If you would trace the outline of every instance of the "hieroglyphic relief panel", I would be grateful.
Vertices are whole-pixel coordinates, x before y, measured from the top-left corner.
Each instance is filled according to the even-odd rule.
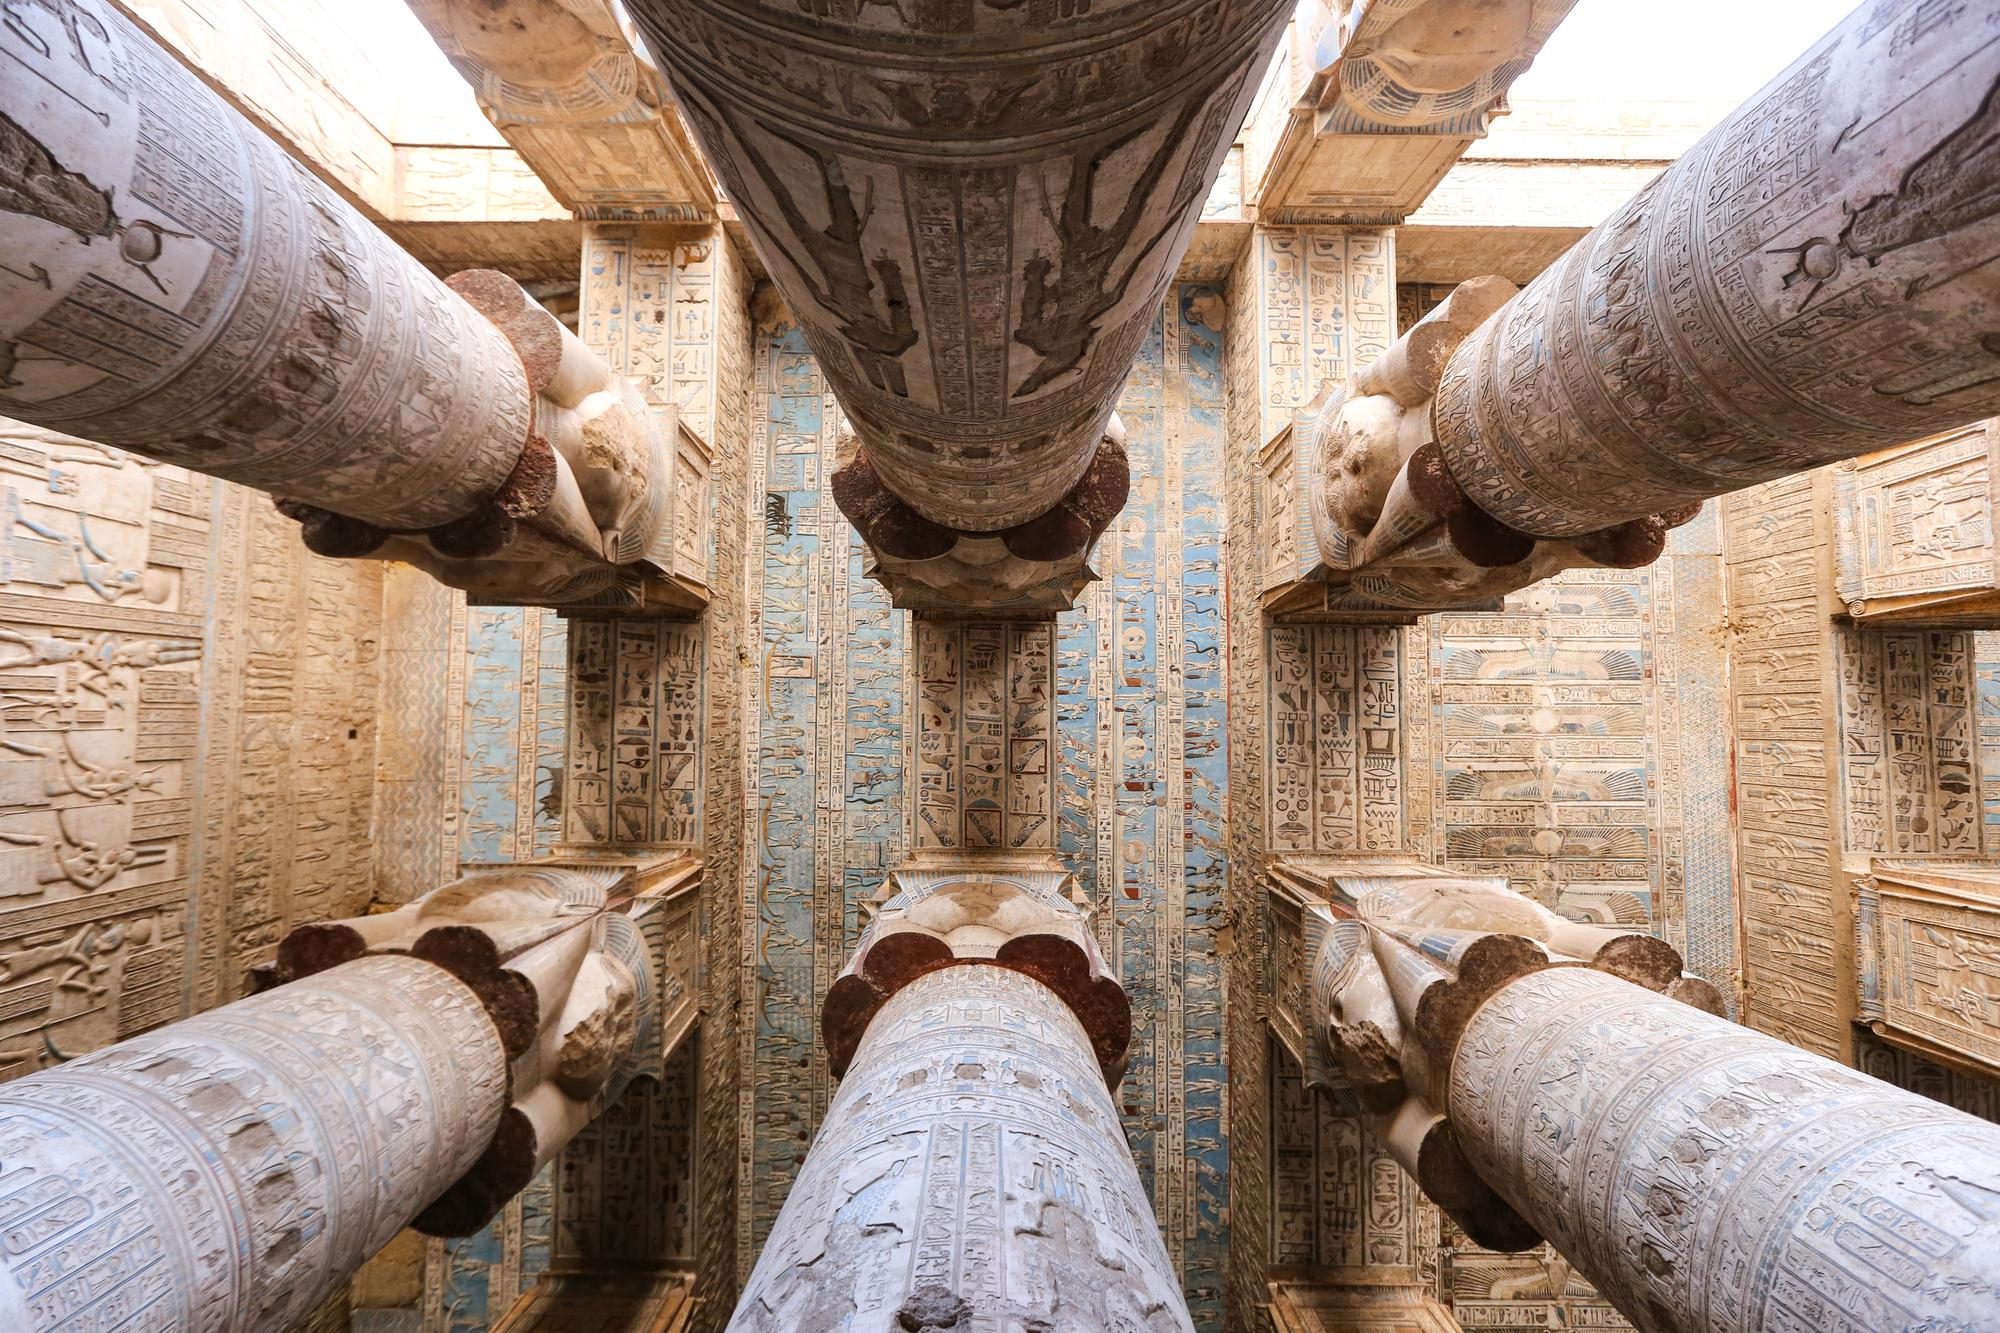
[[[910,805],[912,847],[1043,849],[1055,846],[1053,754],[1055,750],[1054,650],[1057,630],[1052,622],[974,624],[921,620],[913,624],[914,687],[906,694],[918,705],[914,742],[915,798]]]
[[[583,293],[578,335],[621,373],[640,377],[649,403],[674,404],[684,422],[705,439],[713,437],[719,390],[717,367],[718,274],[724,270],[728,243],[720,229],[627,224],[596,224],[587,230],[582,261]]]
[[[749,492],[763,510],[751,517],[762,533],[749,549],[750,583],[746,599],[751,655],[745,709],[753,764],[746,777],[742,965],[746,977],[738,1052],[743,1068],[737,1112],[745,1184],[736,1196],[735,1257],[745,1273],[775,1217],[833,1087],[816,1032],[819,1001],[846,960],[860,927],[859,903],[870,897],[907,846],[905,754],[908,616],[893,610],[878,585],[862,576],[863,546],[822,488],[834,450],[837,406],[797,327],[783,322],[757,330]]]
[[[1354,370],[1375,358],[1395,340],[1396,296],[1393,230],[1363,228],[1257,228],[1241,261],[1246,280],[1236,309],[1255,323],[1259,369],[1257,444],[1267,442],[1297,411],[1310,403],[1327,381],[1344,382]]]
[[[569,746],[564,785],[564,843],[631,847],[699,845],[704,790],[701,780],[704,645],[702,628],[663,620],[575,619],[569,626],[570,701]]]
[[[2000,450],[2000,429],[1990,420],[1941,435],[1870,454],[1837,466],[1833,471],[1836,589],[1855,623],[1992,624],[2000,617],[2000,546],[1996,546],[1991,515],[2000,472],[1995,456]]]
[[[1232,1220],[1225,1278],[1231,1331],[1253,1327],[1253,1311],[1268,1298],[1267,1275],[1272,1253],[1269,1140],[1268,942],[1264,907],[1267,897],[1262,865],[1268,826],[1266,776],[1262,762],[1241,763],[1240,756],[1264,756],[1268,742],[1266,634],[1257,601],[1239,594],[1228,599],[1224,629],[1227,689],[1224,744],[1240,769],[1226,790],[1226,872],[1223,886],[1228,930],[1226,1038],[1230,1055],[1228,1081],[1231,1147],[1227,1191]],[[1248,263],[1237,263],[1229,276],[1225,304],[1234,315],[1225,325],[1225,429],[1222,436],[1227,524],[1223,550],[1230,587],[1254,587],[1267,566],[1269,534],[1260,502],[1262,472],[1256,462],[1262,443],[1261,334],[1254,319],[1257,279]]]
[[[1397,851],[1405,846],[1403,787],[1405,778],[1402,634],[1398,629],[1323,625],[1273,625],[1266,629],[1268,746],[1266,769],[1271,851]]]
[[[353,911],[365,901],[380,579],[375,568],[309,557],[263,496],[87,442],[0,421],[0,865],[0,1078],[17,1076],[237,996],[278,935],[301,920]]]
[[[1887,1041],[1952,1064],[2000,1077],[2000,874],[1990,862],[1962,862],[1925,858],[1876,858],[1856,884],[1858,1017]]]
[[[1351,1269],[1372,1267],[1382,1279],[1438,1284],[1439,1214],[1395,1161],[1364,1128],[1358,1103],[1307,1088],[1300,1067],[1280,1048],[1270,1052],[1272,1263]]]
[[[1840,1060],[1851,1042],[1841,964],[1851,951],[1846,894],[1834,892],[1840,836],[1835,808],[1839,763],[1833,648],[1821,577],[1826,506],[1823,474],[1805,474],[1738,493],[1721,501],[1732,621],[1731,716],[1735,755],[1743,1022],[1818,1053]]]
[[[1843,848],[1850,853],[1963,856],[2000,851],[1983,830],[1981,758],[1977,722],[1978,692],[1973,634],[1961,631],[1833,629],[1838,674]]]

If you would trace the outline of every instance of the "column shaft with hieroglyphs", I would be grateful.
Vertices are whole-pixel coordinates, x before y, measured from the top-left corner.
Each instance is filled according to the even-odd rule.
[[[2000,212],[1993,186],[2000,105],[2000,54],[1989,9],[1974,5],[1900,24],[1894,6],[1868,5],[1855,12],[1455,349],[1429,412],[1451,477],[1483,515],[1535,537],[1572,537],[1637,520],[1759,482],[1964,424],[2000,409],[2000,334],[1991,325],[2000,297]]]
[[[9,256],[0,281],[0,412],[392,527],[431,527],[463,516],[502,487],[532,429],[532,394],[506,338],[110,6],[79,0],[75,19],[30,17],[0,33],[12,70],[0,102],[0,233]]]
[[[1189,1310],[1110,1093],[1122,1079],[1132,1035],[1130,1002],[1105,967],[1073,879],[1051,855],[1000,866],[990,852],[932,869],[901,869],[881,888],[857,949],[824,998],[819,1016],[830,1068],[842,1081],[744,1290],[730,1328],[745,1333],[842,1326],[864,1333],[914,1329],[1030,1327],[1192,1331]]]
[[[1345,1092],[1391,1157],[1483,1248],[1518,1253],[1546,1240],[1644,1333],[1761,1333],[1810,1328],[1876,1331],[1979,1327],[2000,1302],[2000,1128],[1727,1021],[1717,989],[1683,972],[1679,952],[1642,930],[1574,923],[1493,880],[1429,874],[1420,866],[1366,867],[1334,876],[1329,899],[1284,888],[1300,937],[1277,984],[1283,1038],[1299,1043],[1307,1083]]]
[[[867,1333],[919,1328],[1031,1326],[1191,1331],[1192,1323],[1087,1032],[1060,995],[1039,980],[995,965],[947,966],[909,982],[876,1012],[753,1272],[730,1328],[742,1333],[842,1326]]]
[[[1289,7],[1280,0],[1145,7],[934,5],[801,10],[772,0],[710,0],[687,6],[644,0],[632,11],[853,426],[830,489],[868,543],[899,606],[1041,614],[1068,608],[1091,574],[1089,549],[1127,500],[1130,470],[1113,407],[1252,97]]]
[[[0,94],[0,236],[10,257],[0,276],[0,409],[28,422],[269,491],[319,555],[400,559],[492,603],[701,608],[707,585],[680,568],[679,503],[703,511],[705,462],[670,443],[635,390],[501,273],[474,269],[443,284],[125,18],[87,0],[8,20],[0,49],[21,72]]]
[[[1459,1143],[1485,1179],[1647,1333],[1760,1333],[1809,1328],[1860,1332],[1985,1327],[2000,1305],[2000,1127],[1604,974],[1581,968],[1552,968],[1519,978],[1490,997],[1467,1022],[1450,1067],[1448,1108]]]
[[[7,1161],[6,1205],[16,1227],[0,1266],[0,1325],[25,1333],[89,1327],[166,1327],[237,1333],[289,1327],[357,1269],[485,1153],[507,1102],[508,1068],[500,1034],[474,989],[431,962],[375,956],[124,1042],[0,1089],[0,1149]]]

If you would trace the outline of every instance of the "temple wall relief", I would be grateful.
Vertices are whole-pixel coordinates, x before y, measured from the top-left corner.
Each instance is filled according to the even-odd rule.
[[[0,1009],[0,1079],[18,1076],[243,994],[247,973],[297,921],[358,909],[367,900],[380,626],[381,571],[312,557],[264,497],[184,470],[13,422],[0,422],[0,500],[6,510],[0,593],[0,722],[0,949],[9,999]]]

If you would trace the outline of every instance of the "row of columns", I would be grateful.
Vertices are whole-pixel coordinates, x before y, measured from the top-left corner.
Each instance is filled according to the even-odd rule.
[[[29,7],[0,30],[10,72],[0,91],[0,414],[270,492],[322,555],[399,558],[489,600],[562,605],[592,601],[671,561],[673,450],[662,425],[633,389],[502,274],[478,271],[441,282],[116,10],[79,0],[75,17],[56,6]]]

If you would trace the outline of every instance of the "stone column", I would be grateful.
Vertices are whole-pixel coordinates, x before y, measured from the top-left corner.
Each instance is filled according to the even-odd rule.
[[[682,509],[701,512],[703,489],[637,392],[503,274],[481,269],[438,280],[112,8],[82,0],[12,16],[0,32],[10,74],[0,93],[0,414],[271,492],[317,554],[401,559],[487,602],[700,609],[705,593],[673,582]]]
[[[474,1164],[492,1141],[508,1097],[508,1064],[500,1033],[475,990],[440,967],[407,956],[369,957],[110,1047],[0,1088],[0,1209],[9,1238],[0,1255],[0,1326],[14,1331],[142,1327],[249,1333],[292,1326]]]
[[[1485,1180],[1646,1333],[1748,1333],[1809,1328],[1857,1333],[1989,1327],[2000,1314],[2000,1128],[1598,971],[1561,966],[1528,974],[1495,991],[1467,1020],[1449,1069],[1448,1114],[1459,1144]]]
[[[386,528],[429,528],[468,514],[501,489],[528,441],[534,406],[527,375],[507,338],[109,5],[84,0],[25,13],[0,30],[9,72],[0,89],[0,414],[206,472]]]
[[[1110,425],[1113,407],[1292,6],[1282,0],[1205,0],[1173,6],[915,4],[801,9],[764,0],[641,0],[629,6],[846,412],[856,434],[832,493],[878,553],[904,565],[945,559],[961,537],[999,540],[1005,552],[976,548],[946,572],[891,570],[935,594],[1005,557],[1034,567],[1008,579],[1063,582],[1124,502],[1128,471]]]
[[[1524,1249],[1545,1238],[1645,1333],[1769,1333],[1810,1328],[1872,1333],[1988,1327],[2000,1303],[2000,1128],[1727,1021],[1715,988],[1682,972],[1678,953],[1651,935],[1566,921],[1492,879],[1402,874],[1377,878],[1365,873],[1336,875],[1331,899],[1304,904],[1281,1007],[1310,1013],[1309,1081],[1346,1081],[1376,1133],[1429,1194],[1487,1248]]]
[[[1964,424],[2000,410],[2000,84],[2000,59],[1988,6],[1960,6],[1912,20],[1868,4],[1847,19],[1454,350],[1429,411],[1449,475],[1484,516],[1534,537],[1576,537],[1651,517],[1732,490]]]
[[[729,1325],[736,1333],[841,1327],[860,1333],[929,1329],[1049,1328],[1191,1330],[1192,1323],[1086,1029],[1061,996],[1040,980],[989,962],[924,972],[890,997],[869,1024]]]

